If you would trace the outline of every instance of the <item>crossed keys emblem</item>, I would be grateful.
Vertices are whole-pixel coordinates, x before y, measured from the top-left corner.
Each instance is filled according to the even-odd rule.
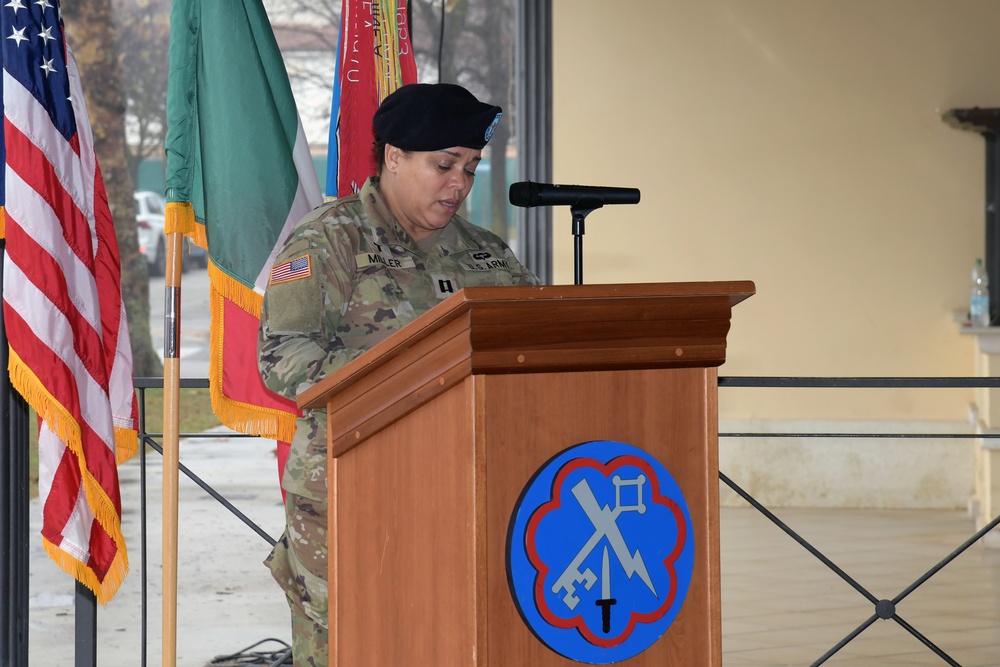
[[[692,581],[695,543],[691,519],[683,492],[666,467],[650,453],[632,445],[609,440],[595,440],[574,445],[554,456],[534,473],[520,495],[509,525],[507,543],[507,571],[510,591],[522,619],[536,637],[559,655],[587,664],[608,664],[624,661],[646,650],[663,636],[680,611]]]
[[[646,477],[640,473],[635,479],[624,480],[617,474],[611,480],[615,486],[615,507],[600,506],[587,480],[583,479],[573,486],[571,491],[595,529],[593,533],[552,586],[551,591],[557,595],[564,590],[563,601],[571,611],[581,602],[576,593],[576,585],[581,583],[588,592],[599,579],[589,567],[581,570],[584,562],[605,537],[629,578],[636,574],[657,598],[657,593],[638,549],[632,554],[617,524],[618,517],[624,512],[646,513],[642,490]],[[597,602],[602,607],[607,628],[611,604],[615,602],[611,596],[608,554],[605,546],[602,570],[602,599]],[[622,487],[636,487],[636,503],[627,505],[622,503]]]

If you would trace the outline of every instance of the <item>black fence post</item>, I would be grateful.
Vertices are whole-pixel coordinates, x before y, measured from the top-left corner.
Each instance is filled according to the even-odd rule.
[[[0,639],[0,665],[15,667],[27,667],[28,663],[29,497],[29,461],[28,408],[23,398],[12,389],[8,372],[9,354],[3,319],[3,311],[0,307],[0,486],[0,604],[0,627],[3,633]],[[2,277],[5,254],[5,243],[0,239],[0,293],[2,293]]]
[[[96,667],[97,661],[97,642],[96,638],[97,614],[96,598],[93,592],[82,583],[77,580],[75,594],[75,667]]]

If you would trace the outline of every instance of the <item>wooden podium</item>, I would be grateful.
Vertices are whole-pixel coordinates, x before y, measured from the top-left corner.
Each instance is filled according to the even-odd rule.
[[[651,647],[620,664],[639,666],[722,665],[718,521],[717,368],[724,360],[732,306],[755,293],[752,281],[732,282],[469,288],[451,297],[299,397],[299,407],[328,409],[330,530],[329,587],[330,666],[541,667],[579,664],[547,648],[522,620],[509,589],[505,558],[508,527],[521,492],[544,462],[574,444],[596,440],[626,441],[658,458],[679,484],[690,509],[696,561],[688,594],[672,625]]]

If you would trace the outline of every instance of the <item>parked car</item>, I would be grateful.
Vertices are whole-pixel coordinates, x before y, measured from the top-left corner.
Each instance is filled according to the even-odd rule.
[[[139,250],[146,258],[151,276],[161,276],[165,274],[166,260],[166,240],[164,232],[165,218],[165,201],[158,193],[150,191],[138,191],[134,193],[136,212],[136,219]],[[182,272],[193,266],[204,268],[208,266],[208,256],[206,251],[185,237],[182,261]]]

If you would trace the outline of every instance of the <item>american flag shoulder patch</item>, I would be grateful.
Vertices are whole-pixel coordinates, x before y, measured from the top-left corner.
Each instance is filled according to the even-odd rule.
[[[311,267],[309,255],[304,255],[281,264],[273,266],[271,270],[269,284],[274,284],[286,282],[308,277],[311,275]]]

